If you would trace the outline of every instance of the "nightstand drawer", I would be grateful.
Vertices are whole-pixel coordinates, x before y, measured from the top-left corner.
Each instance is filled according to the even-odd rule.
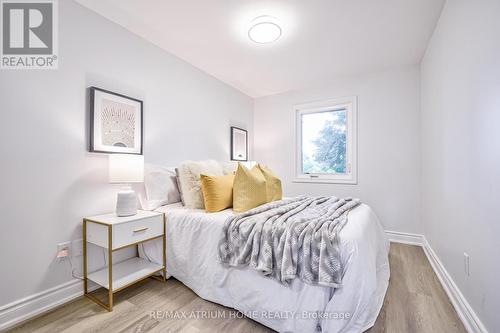
[[[164,222],[162,214],[125,223],[121,223],[113,226],[113,249],[115,249],[146,240],[155,237],[163,236],[164,228],[163,224]]]

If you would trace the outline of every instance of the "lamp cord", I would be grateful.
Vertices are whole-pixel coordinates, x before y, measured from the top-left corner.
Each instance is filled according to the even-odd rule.
[[[78,279],[82,280],[84,279],[83,275],[81,276],[79,276],[75,273],[76,269],[73,264],[71,257],[72,256],[68,256],[68,261],[70,265],[72,277]],[[104,265],[105,266],[107,266],[106,253],[105,249],[103,247],[102,249]]]

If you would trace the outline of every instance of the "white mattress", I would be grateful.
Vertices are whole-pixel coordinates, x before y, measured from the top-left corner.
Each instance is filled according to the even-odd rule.
[[[316,332],[320,326],[322,332],[362,332],[373,325],[381,308],[387,288],[390,273],[388,259],[389,244],[379,220],[370,208],[364,204],[359,206],[349,213],[349,220],[340,235],[341,243],[341,257],[344,267],[342,287],[334,290],[328,287],[308,285],[297,279],[287,287],[249,268],[228,268],[219,263],[217,257],[217,245],[222,234],[222,229],[225,219],[233,213],[230,209],[217,213],[206,213],[202,210],[185,209],[181,204],[162,206],[157,210],[166,213],[167,227],[167,272],[183,283],[204,299],[237,309],[253,319],[279,332]],[[162,260],[162,240],[155,240],[144,244],[139,249],[140,256],[160,264]],[[317,313],[324,313],[321,318]]]

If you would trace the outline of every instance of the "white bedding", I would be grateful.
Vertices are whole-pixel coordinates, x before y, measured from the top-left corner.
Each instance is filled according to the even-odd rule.
[[[217,258],[217,247],[225,219],[234,212],[230,209],[217,213],[206,213],[202,210],[187,209],[178,203],[161,207],[157,211],[166,212],[167,228],[167,272],[203,298],[238,310],[255,320],[279,332],[315,332],[321,327],[321,332],[361,332],[373,326],[382,305],[387,288],[390,273],[388,259],[389,244],[378,218],[367,205],[362,204],[349,213],[349,221],[340,233],[341,245],[341,258],[344,268],[342,287],[334,290],[328,287],[308,285],[297,279],[287,287],[248,268],[228,268],[221,265]],[[162,240],[153,240],[139,247],[139,255],[159,264],[162,259]]]

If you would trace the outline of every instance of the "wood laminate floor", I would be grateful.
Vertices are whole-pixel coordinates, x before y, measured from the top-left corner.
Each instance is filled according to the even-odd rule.
[[[174,332],[190,333],[227,332],[274,332],[269,329],[249,319],[242,317],[237,311],[203,300],[177,280],[171,279],[165,284],[153,279],[147,279],[116,294],[114,311],[110,313],[89,300],[83,297],[12,329],[10,332],[29,332],[46,333],[67,332],[75,333],[82,332]],[[463,326],[431,267],[423,251],[420,247],[392,243],[390,253],[391,279],[382,309],[374,327],[368,330],[369,333],[390,332],[398,333],[413,332],[438,333],[466,332]],[[176,314],[180,315],[198,313],[200,318],[161,318],[160,315]]]

